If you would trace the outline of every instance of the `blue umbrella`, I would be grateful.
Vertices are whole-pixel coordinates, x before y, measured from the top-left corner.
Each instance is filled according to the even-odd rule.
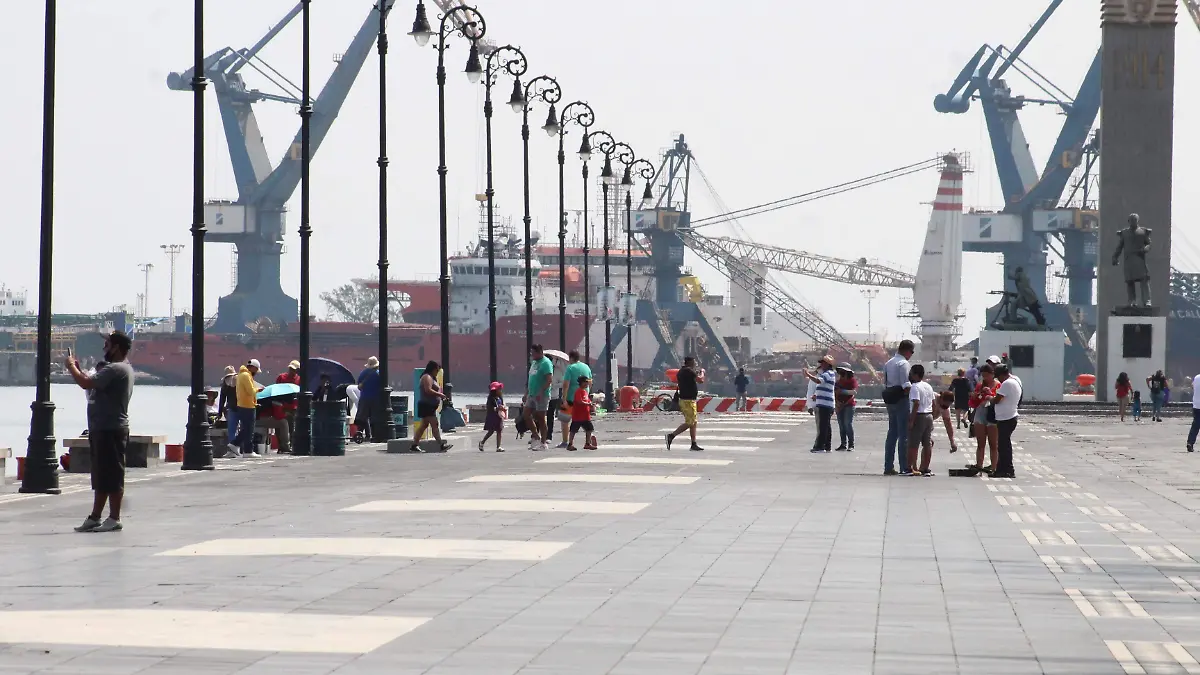
[[[320,383],[321,376],[326,375],[330,377],[331,383],[335,390],[338,386],[355,384],[356,379],[354,374],[342,364],[334,360],[317,357],[308,359],[307,390],[311,392],[315,392]]]
[[[258,401],[294,396],[300,392],[300,386],[289,383],[276,383],[268,386],[258,393],[256,397]]]

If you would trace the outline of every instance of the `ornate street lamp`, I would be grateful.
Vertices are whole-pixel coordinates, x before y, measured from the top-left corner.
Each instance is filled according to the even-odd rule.
[[[204,393],[204,288],[205,284],[204,251],[206,228],[204,221],[204,101],[203,94],[207,83],[204,72],[203,31],[203,0],[194,0],[194,63],[192,71],[193,107],[193,129],[192,262],[192,293],[191,364],[189,411],[181,470],[214,470],[212,444],[209,434],[210,426],[207,411],[207,399]]]
[[[591,329],[590,306],[590,266],[589,257],[590,245],[588,189],[589,175],[588,163],[594,148],[598,148],[604,155],[611,174],[611,167],[608,160],[611,149],[615,142],[612,136],[605,131],[600,130],[585,134],[578,154],[582,161],[583,197],[583,250],[584,272],[584,322],[585,362],[591,365],[590,336]],[[598,139],[598,143],[593,143],[592,138]]]
[[[486,180],[488,265],[489,292],[488,297],[489,343],[489,381],[498,381],[498,358],[496,314],[494,217],[493,159],[492,154],[492,123],[493,109],[491,93],[493,87],[497,82],[502,71],[508,72],[514,79],[514,96],[519,85],[519,79],[527,70],[527,61],[523,52],[515,46],[505,45],[494,50],[486,56],[484,81],[485,91],[484,111],[486,134]]]
[[[52,306],[54,147],[55,48],[56,34],[56,0],[46,0],[44,70],[42,168],[38,315],[36,361],[36,392],[32,410],[26,463],[21,492],[57,494],[61,492],[59,486],[54,431],[54,405],[50,398],[51,318]]]
[[[445,118],[445,91],[446,73],[444,62],[447,36],[456,33],[469,40],[471,44],[464,72],[472,83],[478,82],[484,73],[479,58],[478,41],[485,36],[486,26],[484,18],[473,6],[459,5],[448,10],[440,18],[435,47],[438,53],[437,72],[439,140],[439,204],[440,266],[440,302],[441,364],[443,376],[443,389],[449,396],[452,365],[450,361],[449,289],[450,281],[447,222],[446,141]],[[435,34],[431,29],[423,1],[418,0],[413,30],[409,33],[420,47],[426,45]],[[451,24],[447,23],[453,16],[458,19]]]
[[[300,312],[299,349],[301,388],[295,427],[296,431],[291,450],[293,455],[311,455],[312,395],[304,386],[307,381],[310,352],[310,242],[311,238],[310,209],[311,120],[313,109],[310,93],[310,0],[301,0],[302,12],[302,72],[300,117],[302,121],[301,130],[301,149],[300,256],[300,287],[299,308]]]
[[[627,241],[626,245],[626,258],[627,276],[626,293],[632,296],[632,248],[634,241],[632,230],[632,220],[631,216],[632,204],[632,184],[631,173],[636,171],[645,181],[645,187],[642,197],[642,204],[652,201],[652,195],[650,191],[650,184],[656,173],[655,167],[648,161],[644,159],[636,159],[633,163],[626,166],[625,173],[622,179],[622,185],[628,185],[625,196]],[[627,383],[633,383],[634,361],[633,332],[637,322],[635,305],[635,313],[630,324],[627,328]]]
[[[519,79],[515,81],[514,88],[509,104],[514,110],[522,114],[523,169],[524,187],[524,229],[526,292],[525,298],[526,312],[526,338],[527,355],[534,343],[533,299],[532,288],[532,256],[529,160],[529,113],[531,105],[539,99],[549,104],[548,118],[542,128],[548,135],[553,136],[559,134],[559,124],[555,104],[561,100],[562,92],[557,80],[550,76],[542,75],[532,79],[521,90]]]
[[[624,143],[614,143],[609,146],[605,153],[605,161],[601,175],[601,184],[603,196],[603,253],[604,285],[606,290],[611,287],[610,270],[610,248],[609,187],[618,181],[612,169],[612,156],[626,150],[632,158],[632,152]],[[608,412],[613,412],[612,369],[611,320],[607,310],[605,316],[605,345],[603,354],[605,358],[604,366],[605,378],[604,388],[605,398],[605,407]]]
[[[565,260],[566,244],[566,215],[564,190],[565,138],[567,125],[572,122],[578,124],[583,130],[585,144],[588,129],[594,122],[594,111],[585,101],[575,101],[563,108],[558,123],[558,136],[559,144],[558,151],[559,183],[559,291],[560,351],[568,352],[567,338]],[[590,148],[587,153],[590,157]]]
[[[379,323],[378,328],[378,357],[380,361],[381,402],[377,410],[376,419],[371,421],[372,441],[385,443],[394,438],[395,426],[391,411],[391,396],[389,360],[390,321],[387,289],[388,275],[387,238],[388,218],[387,168],[389,161],[387,157],[386,115],[387,110],[386,61],[388,42],[386,28],[387,16],[392,8],[391,0],[380,0],[375,8],[379,19],[378,25],[377,48],[379,59],[379,153],[377,164],[379,169],[378,204],[379,251],[378,256],[379,279],[378,300]],[[308,383],[302,379],[302,383],[306,388]]]

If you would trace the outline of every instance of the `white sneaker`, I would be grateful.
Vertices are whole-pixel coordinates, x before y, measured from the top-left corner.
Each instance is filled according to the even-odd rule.
[[[500,453],[505,452],[504,448],[502,447],[497,447],[496,450],[496,452]]]
[[[264,456],[257,452],[249,452],[251,453],[246,453],[245,457],[260,458]]]
[[[77,532],[89,532],[94,531],[102,525],[100,521],[89,516],[85,520],[80,526],[73,528]]]
[[[121,522],[110,517],[109,517],[93,531],[98,532],[103,532],[118,531],[122,530],[122,526]]]

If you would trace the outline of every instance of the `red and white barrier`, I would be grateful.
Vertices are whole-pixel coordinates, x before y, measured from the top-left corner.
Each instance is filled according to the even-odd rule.
[[[806,409],[807,400],[803,398],[747,398],[745,412],[800,412]],[[711,397],[702,397],[697,400],[697,412],[714,413],[729,413],[738,412],[736,405],[737,399],[732,397]],[[659,398],[655,398],[643,405],[643,411],[649,411],[657,409]]]

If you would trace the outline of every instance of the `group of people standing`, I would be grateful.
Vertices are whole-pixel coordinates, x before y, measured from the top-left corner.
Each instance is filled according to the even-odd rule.
[[[1131,412],[1134,422],[1141,422],[1142,410],[1141,390],[1135,389],[1130,378],[1126,372],[1120,372],[1115,383],[1115,392],[1118,403],[1118,408],[1120,421],[1124,422],[1127,414]],[[1162,422],[1161,412],[1169,397],[1170,385],[1169,381],[1162,370],[1158,370],[1152,375],[1147,377],[1145,381],[1151,395],[1152,413],[1152,421]]]

